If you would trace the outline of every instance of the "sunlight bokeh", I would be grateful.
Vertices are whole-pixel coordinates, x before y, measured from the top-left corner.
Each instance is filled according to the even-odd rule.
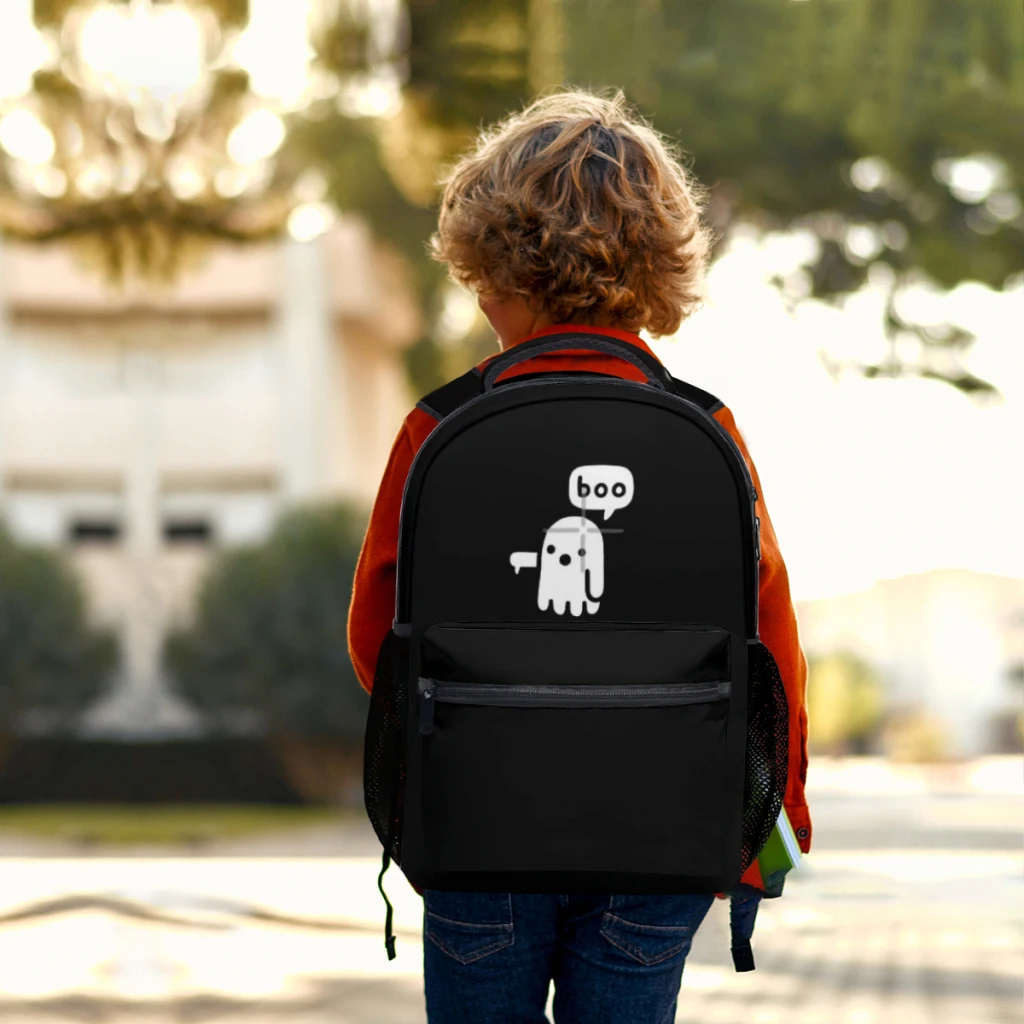
[[[308,35],[308,24],[314,0],[291,0],[286,4],[273,0],[249,0],[249,22],[234,47],[233,59],[249,76],[250,86],[257,95],[277,102],[286,108],[299,106],[305,98],[309,82],[309,65],[312,53]]]
[[[53,58],[53,53],[45,40],[35,29],[32,18],[33,0],[4,0],[0,14],[0,110],[5,100],[24,95],[31,88],[33,73]]]
[[[155,8],[142,4],[132,8],[105,5],[97,7],[87,15],[80,30],[80,49],[84,65],[94,74],[98,85],[115,94],[141,92],[158,101],[167,102],[182,97],[204,81],[206,57],[203,34],[195,17],[184,5],[169,5]]]

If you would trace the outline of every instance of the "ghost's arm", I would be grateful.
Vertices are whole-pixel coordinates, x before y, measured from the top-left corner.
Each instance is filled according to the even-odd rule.
[[[510,563],[518,576],[520,568],[536,568],[538,563],[538,552],[513,552],[510,556]]]

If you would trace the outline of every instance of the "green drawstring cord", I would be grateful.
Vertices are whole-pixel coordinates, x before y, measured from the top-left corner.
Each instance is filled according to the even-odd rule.
[[[381,870],[378,877],[378,889],[386,905],[385,930],[385,945],[389,961],[395,959],[396,955],[395,944],[395,937],[393,931],[393,907],[383,888],[383,879],[391,860],[389,852],[385,850],[383,854]]]

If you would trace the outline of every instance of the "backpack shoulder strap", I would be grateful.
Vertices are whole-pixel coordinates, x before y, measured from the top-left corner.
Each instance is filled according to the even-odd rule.
[[[439,422],[455,411],[468,401],[482,392],[482,376],[479,370],[475,367],[466,373],[443,385],[427,395],[417,403],[417,407],[429,414]]]
[[[681,397],[697,405],[710,415],[723,407],[724,403],[712,394],[682,380],[678,378],[672,377],[672,381],[677,394]]]

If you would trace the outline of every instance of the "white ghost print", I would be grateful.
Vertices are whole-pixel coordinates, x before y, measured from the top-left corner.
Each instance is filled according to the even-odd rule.
[[[604,590],[604,533],[623,533],[621,529],[600,528],[586,517],[587,512],[603,512],[606,521],[615,511],[631,504],[634,493],[634,476],[627,467],[607,464],[577,466],[569,477],[569,500],[580,510],[580,514],[561,518],[546,530],[541,551],[512,551],[509,560],[517,576],[522,569],[540,568],[537,603],[541,612],[552,608],[558,616],[568,612],[574,616],[597,613]]]
[[[557,614],[564,614],[567,610],[574,616],[581,616],[585,610],[592,614],[597,613],[604,586],[604,564],[603,537],[599,528],[587,518],[578,515],[563,518],[554,523],[546,532],[540,556],[540,573],[538,593],[538,608],[546,611],[550,605]]]

